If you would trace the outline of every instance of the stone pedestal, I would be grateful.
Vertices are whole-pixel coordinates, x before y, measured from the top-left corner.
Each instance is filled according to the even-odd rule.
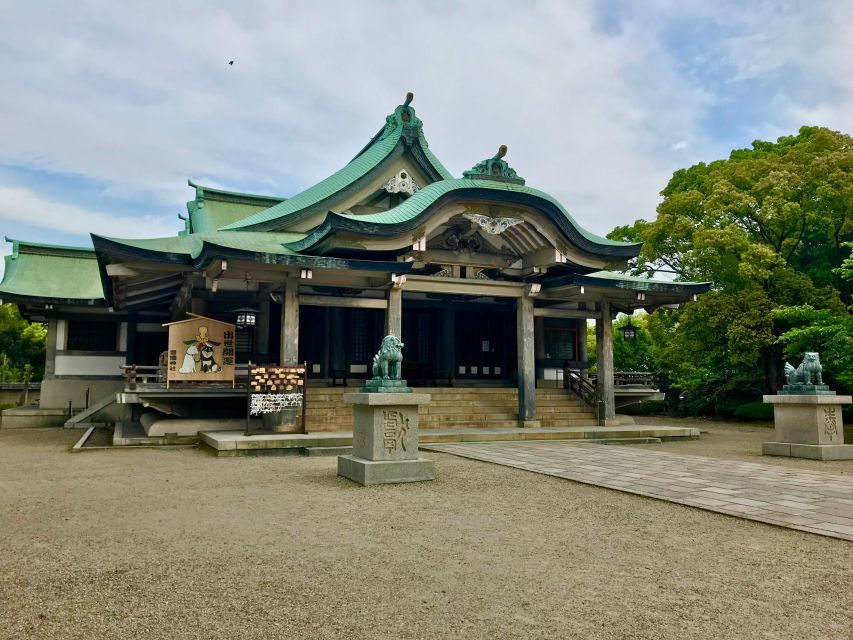
[[[775,441],[762,443],[762,454],[767,455],[808,458],[822,460],[853,459],[853,445],[844,445],[842,407],[853,402],[853,397],[836,395],[821,390],[817,393],[768,395],[763,396],[763,401],[774,405]]]
[[[364,485],[423,481],[435,479],[433,461],[418,457],[418,405],[430,403],[429,394],[397,392],[383,392],[343,394],[344,403],[353,404],[353,454],[338,456],[338,474]]]

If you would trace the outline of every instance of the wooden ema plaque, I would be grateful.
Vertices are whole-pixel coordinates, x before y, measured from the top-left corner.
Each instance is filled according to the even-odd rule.
[[[306,363],[295,366],[262,365],[249,368],[249,372],[247,392],[247,411],[246,434],[251,435],[253,431],[251,427],[251,417],[280,412],[286,409],[301,407],[301,429],[305,434],[305,393]]]
[[[233,389],[235,377],[235,325],[193,314],[187,314],[192,317],[185,320],[164,324],[168,329],[167,372],[167,389],[174,382],[230,382]]]

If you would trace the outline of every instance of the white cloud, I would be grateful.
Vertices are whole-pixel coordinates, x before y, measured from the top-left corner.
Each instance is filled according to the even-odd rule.
[[[697,15],[718,26],[725,19],[737,24],[744,35],[728,44],[728,59],[742,79],[762,76],[798,60],[812,36],[782,38],[803,17],[783,12],[775,22],[766,18],[773,8],[753,12],[697,6],[693,3],[656,1],[622,19],[617,33],[596,31],[596,3],[545,1],[530,4],[505,1],[460,3],[410,2],[216,3],[151,1],[142,4],[39,2],[6,6],[0,43],[4,64],[0,87],[0,162],[87,176],[105,185],[104,193],[145,204],[141,209],[163,212],[160,228],[174,229],[174,216],[188,197],[187,176],[237,190],[253,189],[287,197],[336,170],[358,151],[410,89],[434,151],[456,175],[507,143],[510,163],[532,185],[554,194],[583,225],[600,234],[639,217],[652,218],[661,191],[673,170],[719,151],[702,128],[716,97],[679,67],[679,61],[665,45],[662,30],[674,19]],[[798,109],[841,122],[842,112],[832,103],[813,105],[791,96],[779,127],[802,115]],[[845,48],[837,29],[817,51],[816,68],[831,69]],[[106,213],[79,218],[81,226],[116,225]],[[848,84],[840,104],[849,104],[853,90]]]
[[[46,199],[26,188],[0,186],[0,220],[23,225],[34,225],[62,233],[75,235],[94,233],[107,236],[126,237],[151,237],[175,235],[176,229],[174,222],[152,216],[119,216],[112,213],[85,208],[62,202]],[[40,238],[13,238],[36,241]]]

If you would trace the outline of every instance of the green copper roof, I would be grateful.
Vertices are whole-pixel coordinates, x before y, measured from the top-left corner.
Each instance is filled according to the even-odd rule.
[[[619,288],[645,292],[673,292],[704,293],[712,287],[712,282],[671,281],[634,276],[612,271],[598,271],[593,273],[583,274],[573,274],[556,278],[548,282],[546,287],[550,288],[574,284],[596,287]]]
[[[187,208],[189,215],[189,224],[185,232],[192,233],[200,233],[214,231],[219,228],[237,222],[286,200],[287,198],[234,192],[204,186],[188,181],[189,186],[194,187],[196,191],[196,196],[194,200],[187,202]]]
[[[194,259],[200,255],[205,246],[223,247],[240,251],[278,255],[295,255],[285,244],[295,242],[303,238],[305,234],[297,233],[249,232],[215,232],[197,233],[182,236],[147,239],[102,238],[113,244],[155,253],[178,254]],[[93,236],[96,246],[101,236]]]
[[[385,126],[356,157],[344,167],[324,180],[287,200],[242,220],[220,227],[221,231],[251,228],[273,228],[285,218],[294,214],[312,213],[332,204],[330,200],[337,194],[361,181],[386,161],[403,154],[406,145],[415,152],[413,143],[417,141],[417,145],[435,174],[442,179],[451,179],[452,175],[447,170],[429,150],[422,128],[422,123],[415,115],[407,100],[406,104],[398,106],[394,113],[387,117]]]
[[[6,238],[13,245],[12,254],[5,257],[5,270],[0,289],[0,296],[12,299],[19,297],[77,304],[97,304],[105,302],[94,249],[24,242]]]
[[[485,179],[463,178],[434,182],[421,189],[398,206],[386,212],[365,215],[345,214],[330,214],[325,222],[303,240],[289,245],[294,250],[303,251],[318,244],[338,229],[345,229],[352,232],[388,235],[405,232],[419,224],[422,216],[435,204],[446,199],[490,199],[499,198],[502,203],[534,206],[545,212],[576,246],[586,251],[624,257],[634,257],[639,251],[641,244],[619,242],[595,235],[580,226],[555,198],[546,193],[521,184]]]

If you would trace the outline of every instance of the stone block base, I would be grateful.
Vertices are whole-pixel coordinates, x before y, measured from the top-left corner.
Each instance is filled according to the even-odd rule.
[[[340,455],[338,459],[338,475],[363,485],[387,484],[435,480],[434,463],[430,460],[420,458],[412,460],[374,461],[366,460],[353,455]]]
[[[844,460],[853,459],[853,445],[837,444],[816,445],[781,442],[764,442],[762,446],[762,454],[767,455],[785,457],[793,457],[820,460]]]
[[[541,428],[541,421],[537,420],[518,420],[518,428]]]
[[[30,428],[57,427],[61,427],[69,417],[67,409],[45,409],[29,407],[17,407],[3,410],[0,419],[0,428],[5,429]]]
[[[413,388],[407,386],[407,380],[392,380],[372,379],[366,381],[364,386],[361,388],[361,392],[366,393],[413,393]]]

